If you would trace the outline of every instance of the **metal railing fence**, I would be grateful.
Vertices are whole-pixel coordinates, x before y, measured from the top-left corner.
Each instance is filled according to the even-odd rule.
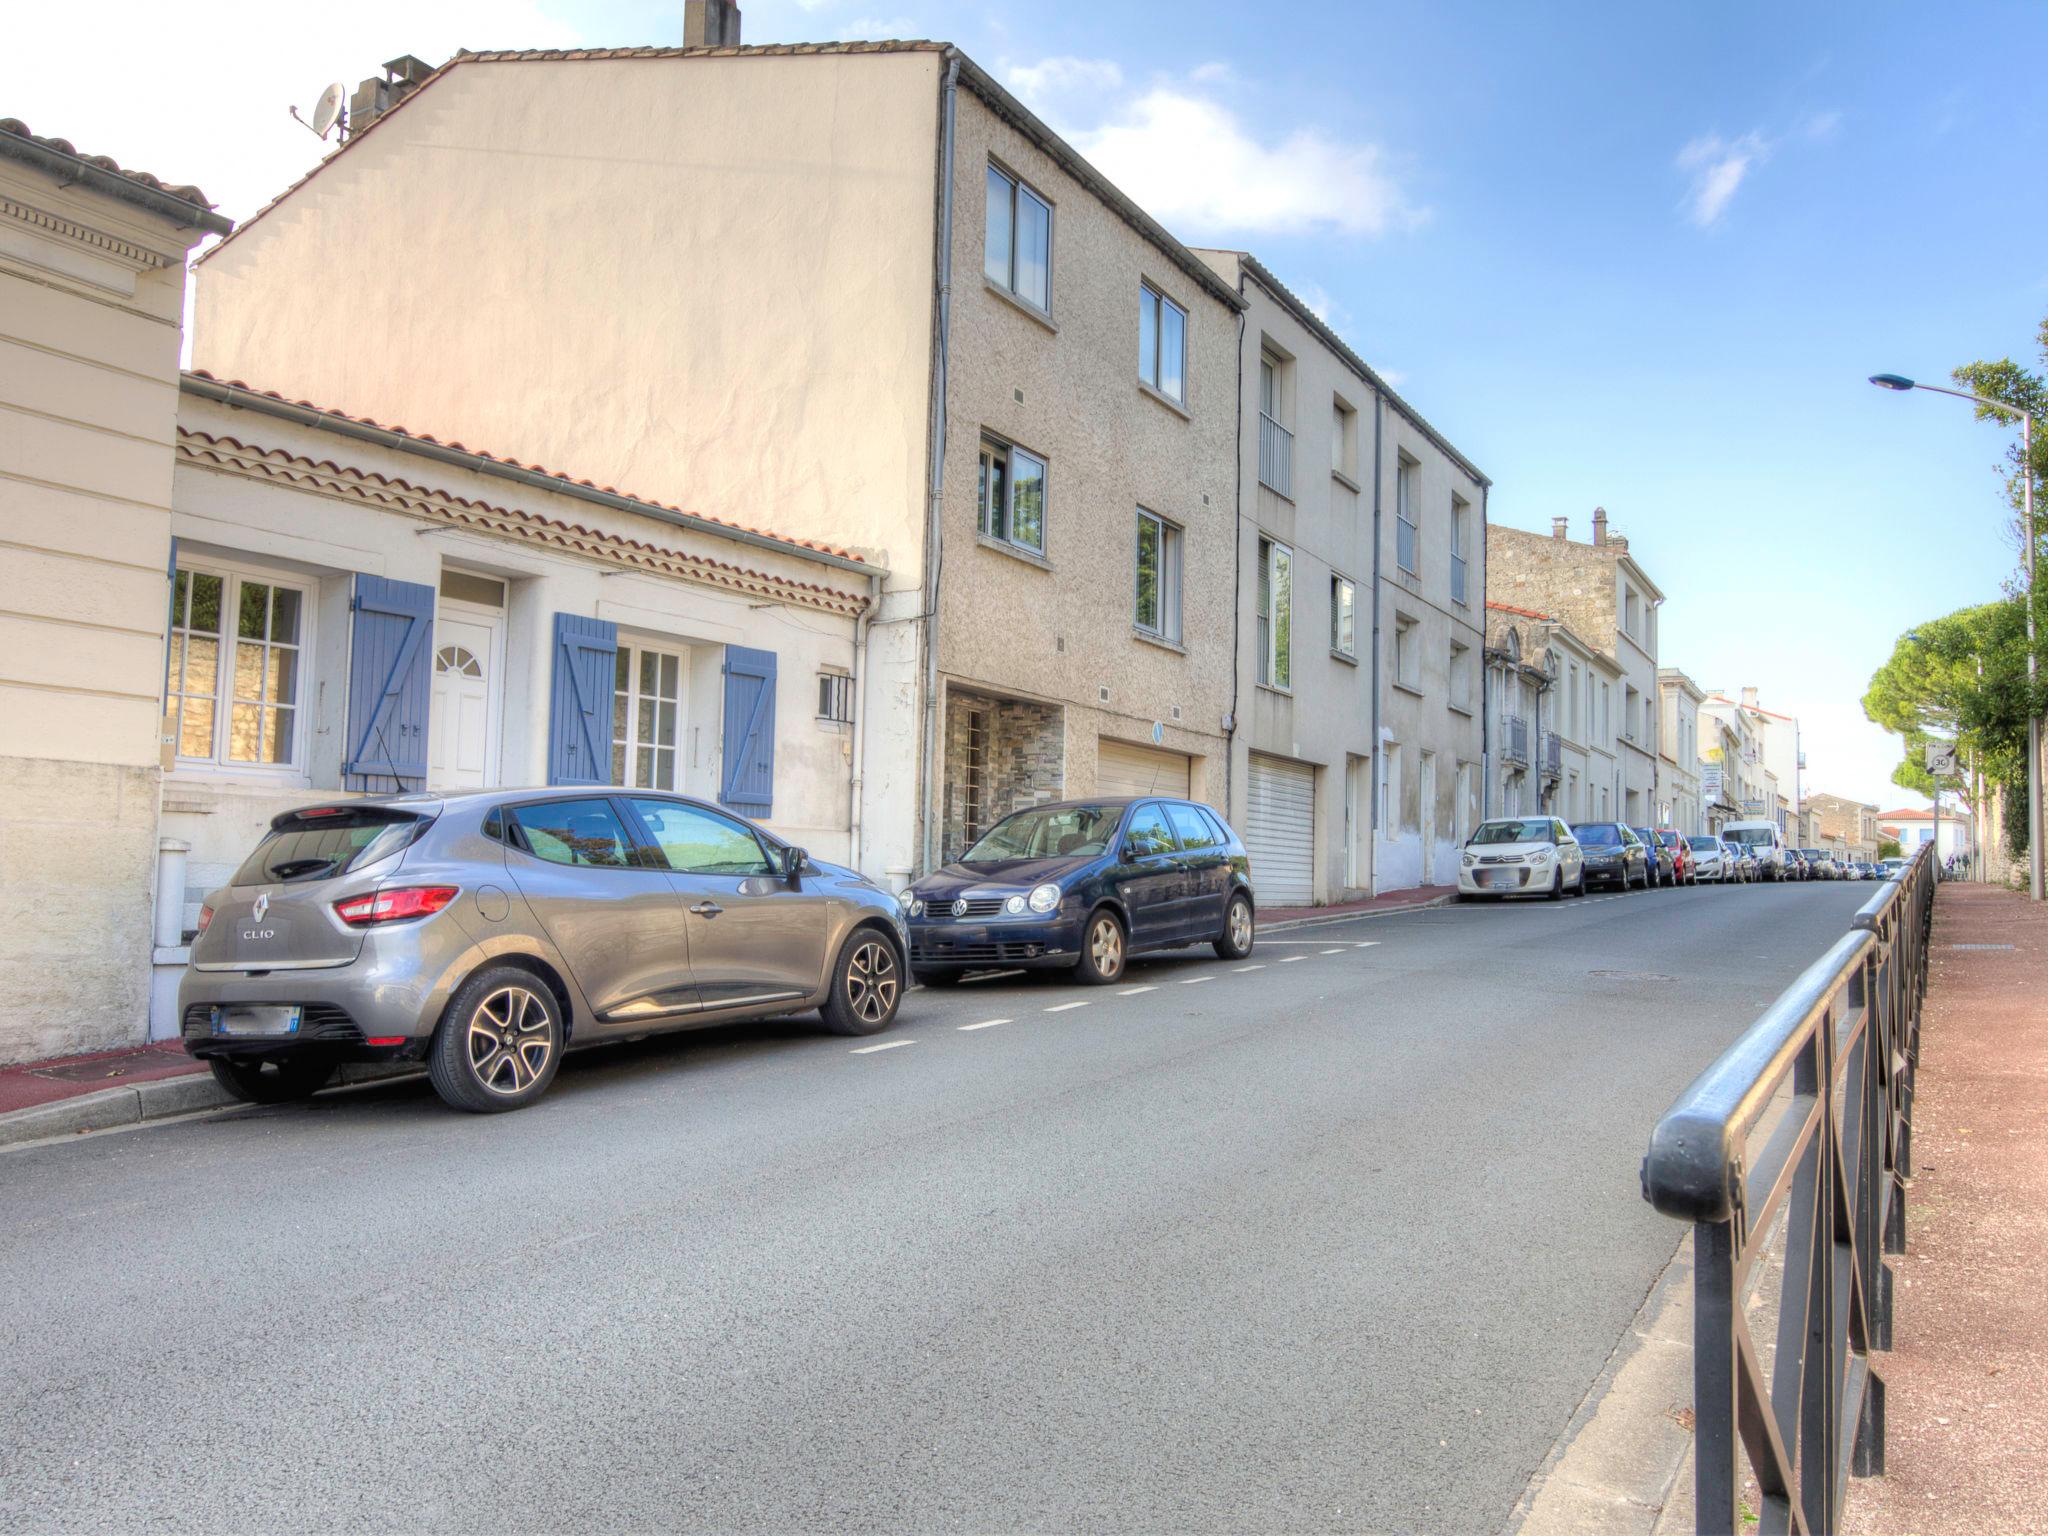
[[[1744,1455],[1761,1491],[1758,1531],[1828,1536],[1840,1525],[1848,1475],[1880,1474],[1884,1463],[1885,1388],[1869,1353],[1891,1347],[1892,1276],[1883,1254],[1904,1252],[1904,1179],[1910,1174],[1912,1108],[1936,871],[1924,849],[1859,911],[1850,930],[1682,1093],[1656,1126],[1642,1169],[1643,1196],[1662,1213],[1694,1224],[1694,1379],[1696,1518],[1701,1535],[1746,1529],[1737,1507]],[[1748,1302],[1782,1217],[1784,1271],[1773,1350],[1768,1362],[1750,1328]]]
[[[1503,717],[1503,740],[1501,748],[1502,759],[1505,763],[1526,765],[1529,761],[1529,725],[1525,717],[1515,714],[1508,714]]]
[[[1259,481],[1283,496],[1292,498],[1293,433],[1263,411],[1260,416],[1259,437]]]

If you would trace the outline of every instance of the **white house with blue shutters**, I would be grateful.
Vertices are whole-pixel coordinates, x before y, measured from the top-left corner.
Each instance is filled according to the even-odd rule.
[[[882,571],[847,553],[670,507],[543,468],[197,374],[184,375],[178,408],[164,675],[164,762],[160,822],[188,930],[206,893],[227,879],[275,813],[317,796],[539,784],[618,785],[676,790],[723,804],[836,862],[856,859],[866,620]],[[154,996],[174,992],[183,947],[159,944]],[[174,1033],[159,1004],[152,1005],[152,1034]]]

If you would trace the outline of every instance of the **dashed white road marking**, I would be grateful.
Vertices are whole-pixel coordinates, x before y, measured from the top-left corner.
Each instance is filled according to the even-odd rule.
[[[1333,955],[1345,952],[1340,948],[1331,948],[1318,952],[1323,955]]]
[[[1264,968],[1264,963],[1258,963],[1241,966],[1234,969],[1234,973],[1240,974]]]
[[[916,1040],[906,1039],[898,1039],[853,1049],[850,1054],[870,1054],[915,1044]]]
[[[1289,955],[1281,958],[1277,963],[1291,963],[1309,958],[1309,957],[1301,955]]]
[[[962,1025],[957,1027],[959,1031],[964,1032],[976,1031],[1005,1024],[1013,1021],[1008,1018],[996,1018]]]
[[[1359,941],[1354,943],[1354,948],[1374,947],[1382,941]]]
[[[1089,1006],[1089,1000],[1079,1000],[1045,1008],[1043,1011],[1049,1013],[1056,1013]]]
[[[1122,990],[1116,995],[1123,996],[1131,996],[1149,992],[1157,989],[1156,985],[1143,985]]]
[[[1186,978],[1182,978],[1179,984],[1187,985],[1207,983],[1216,979],[1212,974]]]

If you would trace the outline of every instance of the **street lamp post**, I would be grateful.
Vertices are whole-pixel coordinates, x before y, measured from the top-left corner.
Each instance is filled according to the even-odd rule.
[[[1897,374],[1878,374],[1869,379],[1874,385],[1896,391],[1922,390],[1962,399],[2020,418],[2022,430],[2023,494],[2023,547],[2029,704],[2028,737],[2028,824],[2030,896],[2038,902],[2044,898],[2043,827],[2041,788],[2042,721],[2034,702],[2038,696],[2034,598],[2036,536],[2033,505],[2033,470],[2031,448],[2032,414],[2002,402],[1968,392],[1919,383]]]

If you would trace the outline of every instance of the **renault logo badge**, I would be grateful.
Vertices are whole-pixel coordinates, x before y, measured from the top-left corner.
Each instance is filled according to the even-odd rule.
[[[266,915],[270,904],[270,899],[267,892],[259,895],[253,905],[251,914],[254,921],[261,922]]]

